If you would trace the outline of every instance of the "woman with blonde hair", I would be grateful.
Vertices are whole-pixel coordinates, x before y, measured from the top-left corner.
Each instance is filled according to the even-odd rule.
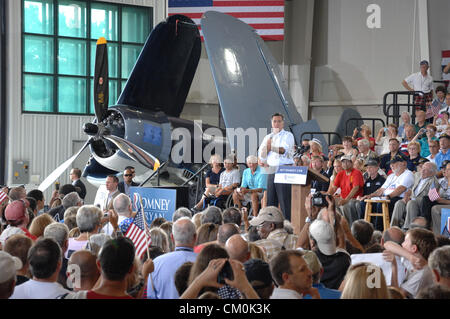
[[[201,217],[202,219],[203,213],[201,212],[197,213],[191,218],[193,219],[191,219],[195,226],[197,230],[199,229],[202,224],[201,221]]]
[[[55,222],[55,221],[49,214],[45,213],[34,218],[29,228],[29,232],[33,235],[38,238],[42,236],[43,236],[45,227]]]
[[[159,227],[155,227],[150,229],[149,239],[151,240],[151,245],[154,246],[160,247],[164,252],[165,253],[170,252],[169,240],[167,235],[166,232]]]
[[[264,261],[267,262],[267,257],[263,249],[252,242],[248,242],[248,244],[250,252],[250,259],[259,259]]]
[[[381,268],[373,264],[363,262],[365,263],[358,263],[350,266],[345,277],[341,287],[344,287],[342,292],[341,299],[390,299],[390,295],[387,287],[385,278]]]

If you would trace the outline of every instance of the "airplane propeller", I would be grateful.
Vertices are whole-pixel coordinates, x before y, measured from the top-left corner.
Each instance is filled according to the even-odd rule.
[[[152,170],[157,170],[160,164],[158,159],[136,145],[120,137],[111,134],[109,129],[105,127],[103,121],[107,117],[109,89],[108,66],[107,47],[107,43],[106,39],[102,37],[97,40],[95,67],[94,80],[94,96],[95,118],[92,123],[86,123],[83,128],[84,132],[90,137],[78,152],[63,163],[55,170],[39,185],[38,189],[44,191],[55,182],[62,173],[71,166],[71,165],[86,148],[89,145],[94,142],[105,139],[111,142],[121,151],[131,159]]]

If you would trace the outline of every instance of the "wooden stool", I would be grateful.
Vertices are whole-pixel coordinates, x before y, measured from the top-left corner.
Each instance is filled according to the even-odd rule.
[[[387,230],[390,226],[389,210],[388,205],[390,202],[390,200],[384,199],[366,199],[365,202],[366,202],[365,215],[365,221],[369,222],[370,224],[371,220],[371,216],[382,216],[383,218],[383,224],[384,230]],[[373,213],[372,210],[372,203],[382,203],[382,213]]]

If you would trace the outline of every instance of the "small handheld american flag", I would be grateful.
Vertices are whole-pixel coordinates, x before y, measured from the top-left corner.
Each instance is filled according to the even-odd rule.
[[[440,198],[440,196],[434,184],[433,185],[430,189],[428,193],[429,200],[433,202]]]
[[[0,205],[2,204],[9,199],[8,195],[4,192],[1,189],[0,192]]]
[[[146,231],[147,226],[144,220],[144,216],[141,209],[137,213],[133,222],[129,227],[124,236],[127,237],[134,243],[136,251],[136,255],[140,258],[147,248],[147,244]]]

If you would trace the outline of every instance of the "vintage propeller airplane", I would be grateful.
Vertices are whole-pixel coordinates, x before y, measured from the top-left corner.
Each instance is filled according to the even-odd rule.
[[[97,186],[104,182],[107,175],[120,173],[128,164],[136,168],[136,182],[142,182],[164,163],[168,163],[164,169],[179,177],[179,185],[189,177],[182,174],[187,169],[193,174],[207,159],[195,160],[193,152],[199,150],[194,147],[187,148],[191,154],[183,154],[185,160],[181,163],[173,163],[171,156],[172,147],[183,138],[174,138],[172,133],[178,128],[183,128],[190,132],[190,144],[200,143],[202,149],[207,145],[223,150],[223,155],[236,145],[238,136],[227,136],[225,130],[217,128],[223,135],[207,136],[202,132],[213,126],[203,124],[199,129],[194,122],[179,118],[184,106],[201,54],[201,40],[197,25],[190,18],[180,15],[174,15],[157,25],[149,36],[116,104],[108,107],[108,59],[105,39],[98,39],[94,81],[95,121],[84,124],[84,131],[89,137],[83,147],[45,179],[38,188],[43,191],[48,188],[89,145],[91,157],[83,173],[89,182]],[[255,30],[241,21],[223,13],[208,11],[202,18],[202,30],[223,117],[227,128],[256,128],[259,142],[271,128],[270,117],[277,112],[285,116],[285,129],[292,131],[299,145],[302,132],[321,132],[315,119],[304,123],[295,106],[277,62]],[[255,146],[247,145],[236,149],[242,159],[256,151]],[[325,146],[326,142],[323,136],[317,136]]]

